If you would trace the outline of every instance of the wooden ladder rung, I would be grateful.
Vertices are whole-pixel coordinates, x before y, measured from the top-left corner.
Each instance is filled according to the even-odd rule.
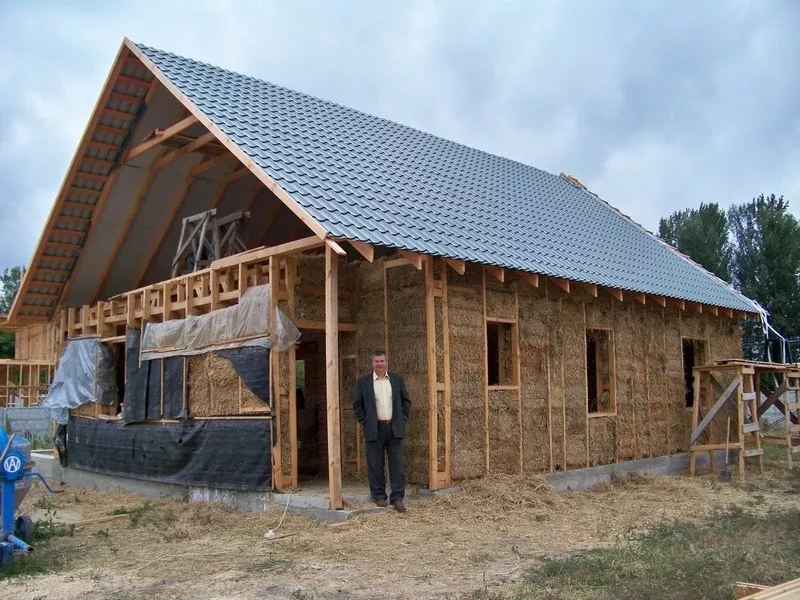
[[[800,446],[792,446],[791,448],[791,452],[792,454],[800,452]]]
[[[750,449],[746,449],[744,452],[744,456],[747,457],[762,456],[764,453],[764,449],[758,448],[752,448]]]
[[[748,392],[742,394],[742,400],[745,401],[751,401],[756,399],[756,395],[755,392]]]
[[[760,431],[760,427],[759,423],[755,422],[757,423],[745,423],[743,427],[743,432],[746,433],[751,433],[755,432]]]
[[[800,404],[794,402],[790,402],[787,404],[788,410],[793,411],[799,410],[797,409],[800,408]]]
[[[788,431],[792,433],[800,433],[800,424],[792,424],[788,426]]]

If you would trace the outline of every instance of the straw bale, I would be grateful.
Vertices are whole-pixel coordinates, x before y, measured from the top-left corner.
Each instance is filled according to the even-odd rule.
[[[299,254],[298,259],[297,272],[297,286],[295,292],[295,317],[300,320],[306,320],[325,321],[325,296],[311,291],[316,287],[317,291],[321,285],[324,290],[325,278],[325,256],[320,254]]]
[[[596,298],[591,297],[585,300],[586,318],[586,325],[587,329],[613,329],[613,314],[612,303],[619,302],[607,294],[601,294]]]
[[[95,403],[90,402],[82,404],[77,407],[70,410],[70,415],[78,417],[96,417],[98,413],[98,409],[99,405]]]
[[[634,307],[629,303],[612,304],[616,352],[617,408],[617,452],[619,460],[628,460],[637,457],[636,430],[636,386],[637,379],[634,369],[635,341],[640,333],[634,321]]]
[[[589,462],[591,466],[613,463],[616,457],[616,417],[593,417],[589,419]]]
[[[515,293],[514,288],[517,283],[510,281],[503,283],[500,282],[492,276],[487,275],[486,280],[486,313],[489,318],[495,317],[497,318],[512,319],[516,318],[515,305]]]
[[[561,297],[548,302],[551,308],[548,314],[549,360],[549,390],[552,438],[553,467],[557,470],[566,470],[565,457],[566,452],[565,421],[565,384],[566,379],[565,364],[565,334],[563,305],[564,301]],[[548,296],[554,288],[548,283]]]
[[[459,480],[480,476],[485,473],[484,421],[485,415],[483,391],[484,369],[484,331],[482,301],[479,287],[450,287],[448,291],[448,305],[450,325],[451,377],[452,479]]]
[[[519,290],[519,342],[521,383],[523,455],[523,472],[530,474],[548,470],[550,465],[548,394],[548,334],[547,327],[550,303],[545,300],[543,291],[521,283]]]
[[[410,483],[427,484],[428,466],[428,403],[425,296],[424,275],[411,266],[393,267],[387,271],[388,321],[389,344],[391,348],[390,369],[404,377],[412,403],[412,415],[406,431],[405,448],[407,478]]]
[[[564,388],[565,400],[567,465],[571,467],[586,466],[587,440],[586,432],[587,422],[587,405],[585,348],[586,341],[584,324],[583,303],[565,299],[562,306],[563,344]]]
[[[669,450],[671,454],[687,450],[689,438],[689,429],[691,422],[691,412],[685,405],[685,386],[683,370],[682,342],[678,309],[667,309],[664,314],[665,332],[666,377],[667,381],[667,433],[669,441]]]
[[[239,395],[241,391],[242,412],[266,409],[267,405],[252,393],[242,381],[228,359],[212,353],[200,355],[189,357],[188,376],[188,409],[190,416],[199,418],[213,416],[230,416],[239,414]]]
[[[383,261],[372,263],[362,263],[359,267],[360,295],[356,317],[356,322],[358,326],[358,373],[367,372],[371,368],[370,361],[370,356],[373,351],[380,349],[390,352],[384,337],[384,307],[383,280],[384,272]],[[390,368],[394,367],[390,359]]]
[[[519,449],[520,435],[518,418],[519,414],[518,392],[514,390],[494,390],[489,388],[489,457],[490,471],[508,474],[519,473]]]
[[[664,309],[660,307],[646,306],[644,310],[644,334],[647,346],[647,398],[649,402],[649,441],[648,452],[650,456],[659,456],[668,454],[669,450],[667,442],[667,404],[666,361],[664,342]]]
[[[444,401],[444,392],[437,392],[437,470],[440,472],[445,472],[446,468],[446,447]]]
[[[634,343],[632,348],[633,360],[635,427],[637,458],[652,457],[652,432],[651,407],[648,398],[649,377],[648,364],[648,356],[647,313],[642,306],[633,306]]]
[[[453,283],[457,283],[458,285],[475,287],[479,292],[481,288],[483,279],[483,267],[472,263],[467,263],[466,266],[464,275],[459,276],[455,278]],[[487,282],[489,278],[487,277]]]
[[[443,326],[443,298],[434,297],[435,328],[436,362],[436,378],[437,382],[444,382],[444,338],[445,334]]]

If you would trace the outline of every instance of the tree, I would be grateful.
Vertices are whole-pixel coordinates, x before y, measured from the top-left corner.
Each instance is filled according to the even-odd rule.
[[[25,271],[24,267],[16,266],[10,269],[6,268],[0,275],[0,314],[7,314],[11,309]],[[11,332],[0,332],[0,358],[14,358],[14,334]]]
[[[728,220],[724,211],[715,203],[703,204],[697,209],[688,209],[672,213],[668,218],[660,220],[658,236],[665,241],[726,282],[731,282],[731,268],[733,248],[728,235]]]
[[[769,317],[771,325],[786,338],[796,337],[800,332],[800,225],[795,217],[788,212],[788,203],[774,195],[766,196],[762,194],[749,203],[729,208],[728,217],[735,242],[733,275],[737,286],[743,294],[755,300],[770,313]],[[759,331],[752,326],[746,328],[743,340],[745,355],[751,358],[760,357],[763,339]]]

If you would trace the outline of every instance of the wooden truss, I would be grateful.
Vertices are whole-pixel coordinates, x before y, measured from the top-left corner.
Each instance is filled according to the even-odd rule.
[[[216,208],[183,219],[178,248],[172,264],[172,277],[196,271],[209,265],[216,260],[247,251],[246,243],[241,236],[244,220],[249,218],[250,213],[246,211],[238,211],[220,218],[216,217]]]

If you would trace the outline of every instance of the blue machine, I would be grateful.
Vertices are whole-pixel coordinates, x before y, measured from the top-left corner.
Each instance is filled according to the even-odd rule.
[[[30,553],[33,549],[28,543],[31,539],[33,531],[32,520],[27,516],[15,517],[21,503],[30,490],[32,477],[39,478],[50,493],[55,493],[39,473],[31,471],[32,466],[30,444],[27,439],[13,435],[9,436],[4,429],[0,426],[0,568],[9,566],[13,561],[15,549]]]

